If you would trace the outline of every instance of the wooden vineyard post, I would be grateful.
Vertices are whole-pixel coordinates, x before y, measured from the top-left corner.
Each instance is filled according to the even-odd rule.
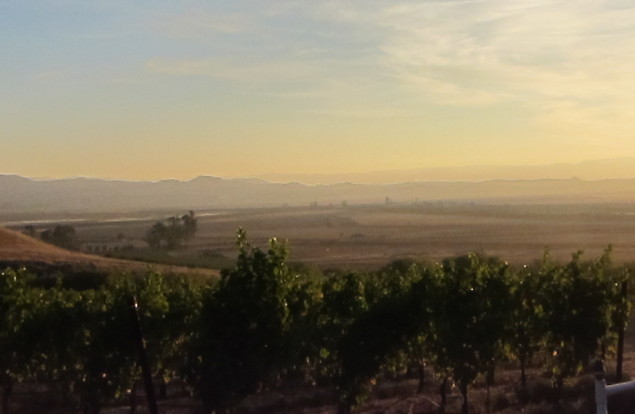
[[[607,395],[605,375],[605,368],[602,360],[597,360],[594,367],[595,373],[595,392],[596,410],[596,414],[607,414]]]
[[[624,343],[625,327],[621,326],[618,333],[617,355],[616,378],[616,382],[618,383],[622,381],[623,371],[623,363]],[[622,281],[621,291],[622,299],[627,302],[628,298],[628,281]]]
[[[148,360],[144,341],[141,329],[136,298],[133,295],[130,299],[130,308],[133,332],[133,337],[137,350],[139,361],[142,371],[147,401],[150,414],[158,414],[157,403],[152,380],[152,376]]]

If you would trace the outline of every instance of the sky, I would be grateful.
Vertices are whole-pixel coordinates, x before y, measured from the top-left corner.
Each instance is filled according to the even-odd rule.
[[[52,178],[80,176],[137,180],[188,179],[201,175],[228,177],[349,173],[443,167],[576,163],[584,160],[635,156],[635,6],[631,1],[461,0],[352,0],[348,1],[240,0],[193,1],[139,0],[0,0],[0,173]]]

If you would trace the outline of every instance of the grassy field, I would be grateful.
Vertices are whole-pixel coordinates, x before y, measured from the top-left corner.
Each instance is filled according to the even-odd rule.
[[[546,248],[556,260],[568,260],[573,252],[582,249],[589,258],[598,256],[610,243],[613,247],[613,258],[616,263],[629,263],[635,259],[635,207],[628,205],[572,205],[496,206],[456,204],[406,205],[255,209],[199,213],[197,235],[183,250],[156,260],[172,264],[177,262],[204,267],[222,267],[235,257],[235,232],[238,227],[245,228],[253,244],[264,245],[270,237],[289,240],[292,260],[325,268],[375,268],[397,258],[411,258],[417,260],[436,260],[469,252],[479,252],[500,257],[515,265],[522,265],[540,259]],[[84,248],[100,250],[145,248],[144,235],[148,228],[165,215],[135,220],[86,220],[73,223]],[[141,258],[139,251],[119,257]],[[35,226],[40,229],[53,227],[53,222]]]

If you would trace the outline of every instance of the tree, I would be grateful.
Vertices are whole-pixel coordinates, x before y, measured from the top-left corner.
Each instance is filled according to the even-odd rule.
[[[524,389],[526,382],[526,368],[535,352],[540,349],[545,331],[543,322],[545,315],[540,299],[540,295],[544,288],[542,284],[544,280],[539,273],[525,267],[520,271],[514,274],[511,287],[512,306],[509,324],[507,341],[510,346],[510,353],[520,362],[521,376],[521,385]]]
[[[57,285],[48,289],[30,286],[33,277],[24,270],[16,271],[7,269],[0,274],[0,385],[3,390],[2,410],[3,414],[9,413],[11,395],[15,384],[28,380],[51,380],[60,382],[63,391],[70,389],[65,386],[69,371],[75,364],[76,334],[81,330],[78,323],[81,319],[76,310],[80,294],[72,291],[64,291]]]
[[[176,216],[169,217],[163,222],[159,221],[154,224],[146,233],[145,239],[151,249],[159,250],[164,247],[169,250],[173,250],[178,248],[185,242],[193,238],[197,230],[197,220],[193,211],[180,217]]]
[[[201,286],[190,281],[180,276],[167,276],[156,273],[150,273],[144,278],[137,281],[135,289],[143,333],[154,374],[159,380],[159,398],[165,398],[167,393],[166,384],[181,374],[186,360],[185,356],[188,339],[194,335],[195,321],[200,317],[201,299]]]
[[[602,358],[604,359],[608,347],[615,343],[616,347],[615,351],[617,356],[616,377],[617,382],[622,381],[623,355],[624,351],[625,329],[630,317],[631,307],[632,305],[628,293],[628,284],[630,277],[629,269],[623,268],[618,272],[613,273],[611,279],[613,282],[613,294],[611,295],[610,312],[610,323],[609,334],[602,345]]]
[[[315,319],[315,355],[314,359],[315,363],[314,372],[318,381],[330,383],[337,380],[339,376],[341,363],[339,343],[355,320],[360,315],[368,310],[366,275],[352,272],[343,274],[330,274],[322,284],[321,295],[322,299],[315,309],[317,315]]]
[[[166,244],[166,248],[169,250],[173,250],[179,247],[182,243],[184,239],[184,227],[179,217],[174,216],[167,219],[167,224],[165,227],[164,237]]]
[[[202,306],[198,336],[194,338],[190,355],[189,382],[202,398],[207,411],[225,411],[233,404],[261,388],[285,366],[290,316],[287,300],[291,275],[285,261],[288,254],[286,244],[271,238],[267,252],[249,245],[244,230],[239,229],[237,234],[238,258],[235,268],[221,271],[221,279],[218,285],[203,295]]]
[[[300,269],[294,268],[293,272],[294,277],[291,279],[287,296],[289,315],[287,348],[285,352],[288,356],[287,377],[294,381],[303,381],[307,383],[315,384],[318,379],[317,373],[320,360],[320,349],[321,339],[318,324],[320,317],[320,306],[322,299],[322,288],[323,276],[311,275],[308,269],[304,267]]]
[[[613,281],[608,277],[610,247],[599,259],[589,264],[581,263],[582,252],[575,253],[567,265],[559,266],[547,261],[543,263],[539,277],[544,279],[543,288],[539,295],[543,313],[545,328],[545,342],[553,385],[557,390],[561,390],[566,378],[580,372],[591,357],[597,352],[600,341],[609,333],[612,295],[615,288]]]
[[[0,386],[2,390],[2,414],[9,414],[10,400],[15,384],[27,378],[30,372],[34,342],[29,329],[25,329],[24,320],[33,310],[37,303],[26,283],[28,275],[23,271],[16,271],[8,269],[0,273]]]
[[[27,225],[24,227],[23,234],[24,234],[30,237],[37,238],[37,232],[34,226],[32,225]]]
[[[130,313],[130,299],[134,293],[132,284],[128,279],[120,278],[113,285],[97,290],[89,290],[82,292],[83,299],[74,309],[80,316],[81,324],[74,329],[79,329],[78,342],[73,345],[75,362],[72,374],[72,388],[78,393],[83,414],[98,414],[106,400],[120,397],[133,386],[139,374],[134,343],[132,320]]]
[[[45,230],[40,233],[40,238],[44,241],[48,243],[53,244],[60,247],[71,250],[76,250],[78,247],[78,242],[75,229],[71,226],[67,225],[58,225],[52,229]]]
[[[438,269],[433,266],[424,266],[410,259],[397,259],[380,269],[376,277],[376,281],[373,285],[378,292],[369,295],[369,302],[375,302],[370,297],[381,298],[393,296],[400,296],[413,289],[418,289],[428,292],[424,295],[420,293],[421,298],[434,292],[434,281],[437,277]],[[386,367],[394,372],[415,366],[418,372],[419,380],[418,393],[422,393],[425,379],[425,366],[429,356],[429,350],[425,343],[430,334],[429,319],[424,313],[407,316],[419,319],[420,325],[417,332],[407,340],[407,344],[402,347],[390,357],[386,363]],[[431,302],[427,297],[425,301],[429,306]]]
[[[423,331],[427,331],[429,312],[426,302],[427,289],[424,278],[391,292],[370,305],[367,311],[360,314],[352,323],[339,342],[338,349],[341,362],[341,372],[339,380],[340,404],[338,413],[343,414],[350,414],[352,406],[358,403],[370,385],[373,379],[390,357],[400,351],[404,351],[413,339]]]
[[[70,398],[73,387],[81,373],[77,368],[77,351],[84,337],[85,315],[81,310],[86,298],[84,293],[75,290],[62,288],[60,281],[54,286],[45,290],[37,288],[29,288],[38,301],[31,305],[33,311],[23,315],[23,324],[32,334],[32,340],[35,345],[32,350],[32,366],[31,375],[35,380],[52,381],[56,383],[58,392],[66,399]]]
[[[151,249],[158,250],[162,248],[162,241],[166,238],[167,229],[164,223],[160,222],[157,222],[147,231],[145,239]]]
[[[502,355],[504,333],[507,325],[510,306],[508,266],[494,258],[486,258],[473,254],[443,262],[443,278],[439,279],[436,293],[430,296],[437,302],[432,306],[434,310],[432,320],[433,338],[430,343],[434,350],[435,364],[440,371],[449,373],[458,383],[459,389],[463,396],[462,414],[468,414],[468,387],[479,373],[488,373],[488,385],[493,379],[494,362]]]
[[[183,229],[183,238],[187,241],[194,237],[197,230],[197,218],[195,218],[195,214],[191,209],[188,214],[183,215],[181,218]]]

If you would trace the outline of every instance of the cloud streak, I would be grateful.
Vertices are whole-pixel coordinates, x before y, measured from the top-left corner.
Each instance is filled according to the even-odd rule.
[[[601,3],[593,1],[570,2],[535,0],[516,2],[490,0],[484,1],[366,2],[324,2],[308,5],[300,11],[290,2],[265,17],[245,12],[211,17],[202,13],[190,12],[173,19],[180,35],[203,38],[213,32],[237,35],[259,32],[264,41],[241,41],[241,48],[233,49],[238,55],[223,56],[224,61],[204,58],[195,64],[193,60],[184,60],[168,72],[187,75],[202,71],[214,76],[241,78],[262,68],[264,81],[276,74],[293,79],[292,71],[299,69],[300,77],[309,65],[324,75],[356,71],[357,75],[386,82],[386,75],[444,103],[457,105],[544,99],[592,100],[613,98],[634,92],[628,78],[635,67],[635,59],[631,52],[635,46],[635,8],[615,2]],[[365,61],[365,67],[350,64],[348,68],[342,63],[347,57],[349,61]],[[248,62],[254,68],[247,71],[242,68],[249,55],[255,57]],[[290,28],[280,23],[293,18],[298,21]],[[332,30],[325,34],[324,21]],[[149,67],[156,69],[160,58]]]
[[[510,2],[503,0],[482,1],[378,2],[374,13],[356,13],[358,2],[343,10],[331,3],[323,9],[330,18],[365,26],[367,31],[384,35],[377,43],[377,62],[380,69],[421,102],[457,107],[482,107],[511,104],[524,108],[535,116],[534,123],[548,134],[568,137],[577,134],[579,141],[599,146],[608,139],[626,145],[635,130],[632,113],[635,109],[635,87],[630,76],[635,72],[635,58],[631,52],[635,47],[635,7],[625,2],[606,2],[586,1],[576,2],[533,0],[522,2]]]
[[[298,79],[316,75],[316,70],[307,62],[282,62],[270,61],[258,62],[257,58],[241,57],[243,58],[193,59],[177,60],[153,59],[146,62],[146,69],[150,72],[159,74],[189,76],[203,76],[240,82],[254,83],[269,82],[282,79],[287,80]]]
[[[524,108],[535,116],[535,123],[557,135],[583,128],[589,136],[611,129],[616,139],[623,139],[635,130],[631,109],[635,109],[635,87],[630,78],[635,69],[635,7],[625,2],[530,0],[516,3],[504,0],[410,1],[365,1],[320,1],[309,4],[290,1],[276,2],[276,7],[264,8],[255,4],[252,10],[216,12],[189,10],[163,21],[164,34],[204,42],[215,36],[225,36],[208,50],[217,56],[188,58],[156,57],[146,61],[146,71],[165,75],[204,76],[247,85],[264,85],[258,92],[290,99],[313,100],[315,113],[358,116],[365,111],[369,114],[416,114],[416,106],[435,105],[464,108],[511,104]],[[398,91],[402,99],[386,100],[387,90]],[[343,103],[352,104],[357,110],[342,108]],[[275,84],[278,90],[266,89]]]
[[[384,64],[390,68],[395,78],[405,83],[421,85],[425,92],[436,94],[441,99],[450,103],[460,104],[467,99],[466,103],[515,100],[522,101],[538,98],[547,98],[592,100],[602,96],[616,96],[624,91],[625,69],[635,69],[635,62],[628,51],[635,47],[635,9],[617,11],[600,7],[597,2],[557,2],[549,1],[508,2],[495,0],[491,1],[406,3],[386,8],[376,16],[373,24],[389,28],[389,33],[379,46],[384,56]]]

